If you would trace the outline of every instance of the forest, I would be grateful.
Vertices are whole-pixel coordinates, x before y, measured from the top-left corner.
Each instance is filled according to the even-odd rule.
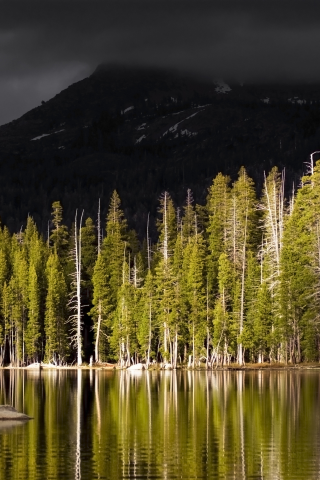
[[[123,367],[140,362],[169,364],[174,368],[184,365],[192,368],[251,363],[291,363],[320,361],[320,335],[319,320],[320,296],[320,161],[302,178],[298,191],[285,199],[285,172],[274,167],[264,178],[263,190],[258,198],[254,183],[242,166],[235,181],[220,173],[212,180],[205,205],[194,205],[192,190],[187,190],[185,204],[178,209],[167,191],[159,199],[157,226],[158,238],[155,243],[150,240],[148,218],[145,239],[141,242],[134,230],[129,230],[116,190],[111,196],[105,229],[101,228],[100,205],[96,219],[85,218],[85,212],[75,212],[75,222],[70,230],[63,224],[63,208],[59,201],[52,203],[52,221],[46,239],[40,234],[33,219],[29,215],[25,229],[13,234],[4,225],[0,232],[0,363],[20,366],[39,361],[60,365],[81,364],[92,356],[94,363],[113,362]]]

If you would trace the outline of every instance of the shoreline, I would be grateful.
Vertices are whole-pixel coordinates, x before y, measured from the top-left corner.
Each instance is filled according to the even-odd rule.
[[[203,371],[207,372],[222,371],[264,371],[311,370],[320,370],[320,363],[303,363],[292,365],[278,364],[248,364],[241,366],[236,364],[223,366],[218,366],[211,368],[207,368],[203,366],[193,368],[189,368],[186,366],[179,366],[175,369],[171,368],[164,368],[156,365],[149,368],[138,369],[132,371],[175,371]],[[71,371],[80,370],[91,371],[95,370],[104,371],[122,371],[129,370],[116,364],[100,365],[83,365],[79,366],[75,365],[58,366],[54,365],[41,365],[37,366],[23,366],[19,367],[15,366],[4,366],[0,367],[0,371],[22,371],[39,372],[56,370],[63,371]]]

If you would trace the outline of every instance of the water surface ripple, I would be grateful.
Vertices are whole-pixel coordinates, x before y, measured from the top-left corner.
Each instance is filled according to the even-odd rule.
[[[32,421],[10,428],[0,424],[0,466],[1,478],[18,480],[71,479],[79,480],[108,479],[273,479],[318,479],[320,475],[320,371],[232,371],[198,372],[187,371],[167,372],[88,371],[43,371],[39,373],[28,371],[6,370],[0,372],[0,404],[9,404],[33,417]]]

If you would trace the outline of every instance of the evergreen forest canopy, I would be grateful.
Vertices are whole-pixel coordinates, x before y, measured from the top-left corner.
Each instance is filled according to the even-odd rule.
[[[176,208],[168,192],[162,194],[159,203],[157,227],[159,240],[152,245],[146,224],[146,239],[140,244],[134,231],[128,229],[117,192],[113,191],[106,220],[106,232],[102,235],[99,210],[97,229],[92,218],[86,218],[84,226],[78,215],[70,232],[63,223],[63,210],[59,201],[52,204],[52,228],[46,240],[40,235],[33,219],[29,216],[25,230],[12,235],[5,226],[0,232],[0,346],[1,364],[22,365],[41,360],[56,364],[79,363],[93,355],[96,362],[115,360],[123,367],[142,361],[148,365],[152,361],[170,363],[174,368],[183,363],[195,368],[203,361],[210,367],[234,362],[242,366],[246,362],[295,362],[320,360],[319,306],[320,302],[320,161],[307,175],[303,177],[300,189],[287,201],[284,196],[284,175],[275,167],[266,175],[261,196],[257,198],[254,182],[242,166],[235,182],[231,184],[230,178],[220,173],[214,179],[209,189],[206,205],[195,205],[190,189],[182,209]]]

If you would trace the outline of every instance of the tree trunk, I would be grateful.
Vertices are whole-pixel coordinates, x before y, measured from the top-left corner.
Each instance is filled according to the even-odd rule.
[[[99,354],[99,342],[101,323],[101,300],[99,300],[99,304],[98,309],[99,312],[98,317],[97,331],[96,335],[95,348],[95,361],[98,362],[100,361]]]

